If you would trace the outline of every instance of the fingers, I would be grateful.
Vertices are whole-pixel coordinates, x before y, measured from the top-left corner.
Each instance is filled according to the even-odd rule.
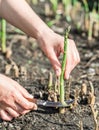
[[[54,50],[53,49],[52,47],[51,49],[48,50],[50,50],[49,55],[48,57],[54,69],[57,76],[59,76],[61,72],[61,65]]]
[[[0,118],[7,121],[10,121],[14,118],[8,114],[5,110],[0,110]]]
[[[33,99],[33,96],[32,96],[20,85],[15,81],[5,76],[1,76],[3,75],[0,76],[2,82],[3,80],[7,82],[5,83],[4,81],[1,85],[0,83],[0,89],[1,93],[0,98],[0,117],[4,120],[8,120],[6,121],[12,120],[13,117],[17,117],[22,114],[24,114],[30,111],[31,110],[35,110],[37,109],[37,105],[34,103],[30,101],[29,100],[29,99]]]
[[[21,86],[21,85],[16,82],[13,82],[13,84],[15,87],[19,92],[15,93],[18,95],[15,96],[16,104],[20,106],[18,106],[19,110],[21,108],[28,110],[28,109],[33,110],[37,110],[37,105],[35,103],[31,102],[29,102],[31,101],[27,99],[33,99],[33,96],[32,95],[28,93],[28,91]]]
[[[5,110],[11,117],[18,117],[20,114],[16,111],[9,107],[6,107]]]
[[[18,91],[16,89],[16,93],[15,91],[9,95],[9,98],[5,99],[3,103],[3,100],[0,104],[0,108],[5,109],[5,107],[9,107],[16,111],[17,112],[21,114],[23,114],[25,110],[37,110],[37,105],[34,103],[30,101],[29,102],[29,97],[28,99],[24,98],[22,94]]]
[[[14,106],[15,109],[16,107],[16,110],[10,107],[1,107],[0,114],[0,118],[7,121],[10,121],[14,118],[20,117],[19,116],[27,113],[31,111],[31,109],[25,110],[27,109],[22,109],[17,103],[15,108]],[[35,110],[37,109],[37,107],[35,104],[32,109]]]
[[[27,99],[25,98],[19,93],[16,97],[16,100],[15,98],[16,103],[20,105],[23,109],[28,110],[32,110],[32,109],[36,110],[37,109],[37,105],[35,103],[31,102]]]
[[[32,95],[28,93],[29,92],[18,83],[15,81],[13,81],[13,85],[24,97],[28,99],[29,98],[33,98],[33,96]]]
[[[79,54],[74,42],[71,40],[69,40],[69,42],[67,52],[67,58],[66,65],[65,74],[65,78],[68,79],[71,72],[80,61],[80,59]]]
[[[16,107],[14,107],[14,109],[10,107],[1,107],[1,110],[0,110],[0,118],[7,121],[11,121],[14,118],[18,117],[19,116],[27,113],[32,110],[31,109],[27,109],[28,110],[21,108],[18,104],[16,104]],[[35,105],[33,106],[33,108],[32,108],[33,110],[36,110],[37,109],[37,106]],[[16,109],[15,109],[16,108]]]

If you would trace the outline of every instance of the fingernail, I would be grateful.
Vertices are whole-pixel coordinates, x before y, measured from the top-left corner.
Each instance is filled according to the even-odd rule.
[[[69,74],[67,74],[66,79],[69,79]]]
[[[33,98],[33,95],[29,94],[29,98]]]
[[[38,105],[34,104],[33,110],[37,110],[37,106]]]
[[[56,70],[56,75],[59,76],[60,76],[60,71],[58,70]]]

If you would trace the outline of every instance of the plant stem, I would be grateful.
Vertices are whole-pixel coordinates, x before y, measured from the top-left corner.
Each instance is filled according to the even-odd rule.
[[[35,6],[36,5],[38,4],[38,0],[32,0],[32,2]]]
[[[1,24],[2,28],[1,26],[1,42],[2,52],[5,53],[6,51],[6,21],[3,19],[2,18]]]
[[[50,0],[51,4],[52,4],[52,8],[54,12],[55,14],[58,6],[58,0]]]
[[[51,71],[49,74],[49,82],[48,87],[48,91],[52,90],[52,81],[53,79]]]
[[[67,55],[67,51],[68,37],[70,29],[70,27],[68,27],[68,29],[66,31],[64,38],[64,51],[63,55],[62,66],[60,78],[60,101],[63,105],[64,103],[64,96],[65,98],[64,94],[65,96],[64,91],[64,75],[66,63]]]

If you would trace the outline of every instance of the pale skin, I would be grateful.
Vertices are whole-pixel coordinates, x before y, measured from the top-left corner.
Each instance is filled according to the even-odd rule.
[[[30,36],[34,38],[38,41],[38,43],[42,50],[48,58],[50,61],[57,76],[59,76],[61,72],[61,65],[59,60],[58,59],[58,55],[59,57],[60,53],[63,53],[64,39],[63,37],[56,33],[47,26],[38,16],[31,8],[26,2],[25,0],[0,0],[0,17],[5,18],[8,22],[17,27]],[[0,75],[0,118],[4,120],[9,121],[17,117],[30,111],[31,110],[36,110],[37,108],[36,104],[29,101],[28,99],[29,99],[33,98],[24,88],[15,81],[1,74]],[[80,61],[79,53],[73,40],[69,39],[68,40],[67,59],[65,73],[64,77],[67,79],[68,79],[71,72],[74,68]]]

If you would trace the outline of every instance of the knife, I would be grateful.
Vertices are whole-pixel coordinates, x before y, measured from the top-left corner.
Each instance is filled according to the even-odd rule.
[[[58,108],[63,107],[68,107],[75,101],[72,99],[68,100],[63,103],[65,104],[60,103],[62,102],[58,102],[48,101],[47,99],[47,101],[34,98],[32,99],[27,99],[30,101],[35,103],[36,105],[37,103],[37,106],[50,107]]]

